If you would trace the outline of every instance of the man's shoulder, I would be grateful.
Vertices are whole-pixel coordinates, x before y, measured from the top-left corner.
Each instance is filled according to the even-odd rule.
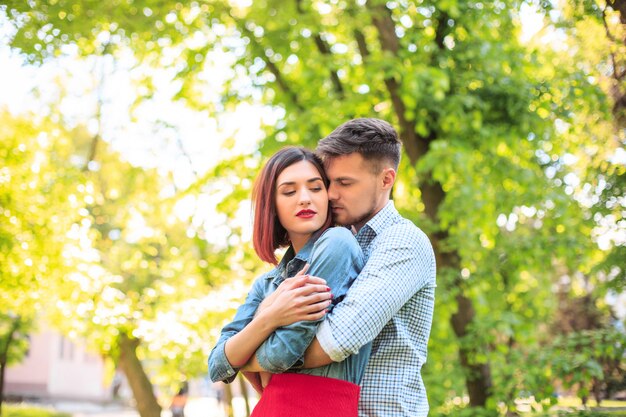
[[[410,220],[398,215],[394,222],[383,229],[377,236],[380,241],[387,241],[400,243],[403,242],[411,243],[417,245],[424,245],[431,246],[430,240],[424,232]]]

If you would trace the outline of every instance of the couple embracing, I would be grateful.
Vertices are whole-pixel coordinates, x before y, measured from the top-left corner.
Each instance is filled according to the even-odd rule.
[[[357,417],[427,416],[428,404],[420,369],[426,360],[434,303],[436,265],[432,247],[426,235],[410,221],[402,217],[395,208],[390,194],[396,178],[402,146],[396,131],[390,124],[379,119],[363,118],[344,123],[319,142],[315,153],[304,148],[286,147],[272,156],[258,175],[253,192],[254,216],[253,241],[258,257],[276,267],[256,279],[244,303],[239,308],[233,320],[222,329],[221,335],[209,358],[209,370],[212,381],[231,382],[240,371],[261,395],[252,417]],[[279,248],[288,248],[279,263],[273,252]]]

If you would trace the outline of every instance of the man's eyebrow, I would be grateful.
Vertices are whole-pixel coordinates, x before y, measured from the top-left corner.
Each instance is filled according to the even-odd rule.
[[[352,177],[348,177],[344,176],[345,177],[338,177],[333,179],[333,181],[352,181],[356,180],[356,179]]]

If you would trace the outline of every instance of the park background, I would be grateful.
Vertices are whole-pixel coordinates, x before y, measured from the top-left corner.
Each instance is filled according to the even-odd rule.
[[[124,372],[140,417],[158,417],[178,383],[206,376],[206,360],[222,324],[231,316],[254,278],[269,267],[258,262],[250,243],[250,188],[264,159],[286,144],[310,147],[344,121],[356,117],[380,117],[396,126],[405,150],[393,196],[397,209],[424,230],[432,241],[438,262],[436,310],[424,374],[433,416],[560,415],[624,415],[625,382],[626,186],[626,2],[597,0],[545,1],[214,0],[182,2],[167,0],[0,1],[0,363],[2,370],[25,359],[30,335],[50,327],[105,360],[107,385],[118,368]]]

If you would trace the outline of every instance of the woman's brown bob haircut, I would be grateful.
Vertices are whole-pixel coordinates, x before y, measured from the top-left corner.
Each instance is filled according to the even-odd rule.
[[[279,222],[276,205],[276,184],[278,176],[288,167],[301,161],[307,161],[314,165],[319,172],[327,189],[329,183],[321,159],[310,150],[299,147],[285,147],[274,154],[263,167],[255,182],[252,194],[252,198],[254,214],[253,233],[253,246],[261,260],[276,265],[278,261],[274,253],[277,248],[289,245],[289,238],[286,230]],[[321,229],[326,229],[332,224],[330,209],[327,214],[327,220]]]

